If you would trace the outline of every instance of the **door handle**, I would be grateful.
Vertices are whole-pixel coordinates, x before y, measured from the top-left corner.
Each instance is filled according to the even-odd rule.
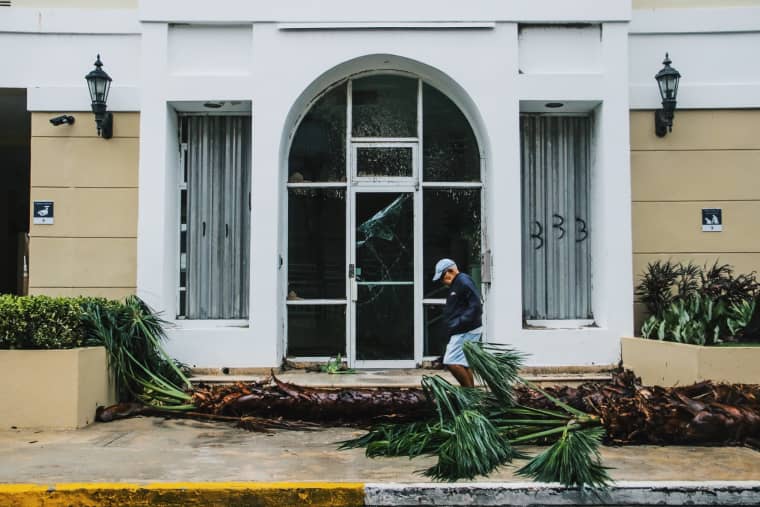
[[[349,286],[350,295],[349,293],[350,299],[353,302],[357,301],[357,295],[356,272],[356,268],[354,263],[350,263],[348,267],[348,275],[350,287]]]

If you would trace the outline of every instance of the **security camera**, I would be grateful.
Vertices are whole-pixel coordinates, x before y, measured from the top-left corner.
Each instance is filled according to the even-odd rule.
[[[74,124],[75,120],[74,116],[68,115],[62,115],[50,119],[49,122],[55,126],[66,124]]]

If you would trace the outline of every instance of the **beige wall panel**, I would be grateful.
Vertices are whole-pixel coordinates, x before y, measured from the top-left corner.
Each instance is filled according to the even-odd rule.
[[[84,296],[103,297],[109,299],[123,300],[126,296],[131,295],[136,293],[136,287],[56,287],[34,287],[29,289],[30,295],[45,295],[53,297],[69,297]]]
[[[136,239],[90,238],[37,238],[30,239],[29,284],[31,294],[39,287],[136,287]]]
[[[720,151],[639,151],[631,153],[632,191],[632,201],[723,200],[760,200],[760,150],[724,150]]]
[[[633,253],[706,252],[760,252],[760,202],[756,201],[735,202],[717,201],[704,202],[634,202],[632,206],[633,238]],[[701,232],[701,212],[701,208],[723,208],[723,232]]]
[[[138,190],[134,188],[115,189],[107,188],[31,188],[31,200],[45,200],[54,201],[54,225],[30,225],[30,236],[57,237],[137,237],[137,218]]]
[[[80,138],[38,137],[31,140],[31,186],[36,187],[137,187],[138,177],[139,138],[115,138],[105,142],[97,138]]]
[[[631,150],[685,150],[760,149],[760,137],[757,133],[760,126],[760,110],[692,110],[676,111],[672,132],[661,138],[657,137],[654,132],[654,112],[650,111],[631,111]]]
[[[110,143],[113,139],[98,139],[94,115],[88,112],[34,112],[32,116],[32,137],[90,137],[95,138],[104,143]],[[139,137],[139,112],[116,112],[113,118],[113,138],[126,137]],[[75,124],[55,126],[49,122],[50,118],[64,114],[69,114],[75,117]],[[88,93],[85,87],[82,93]]]

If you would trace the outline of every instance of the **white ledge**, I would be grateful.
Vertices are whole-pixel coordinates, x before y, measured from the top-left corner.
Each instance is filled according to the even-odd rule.
[[[634,10],[629,27],[629,34],[665,34],[688,33],[760,32],[760,8],[756,7],[728,8],[699,8],[687,9],[683,8]]]
[[[496,26],[495,22],[399,22],[389,22],[373,23],[369,22],[357,23],[333,22],[325,23],[281,23],[277,25],[279,30],[358,30],[385,29],[492,29]]]
[[[137,16],[137,11],[133,9],[110,9],[106,10],[67,8],[50,8],[40,9],[12,7],[4,10],[0,18],[0,32],[15,33],[50,33],[73,34],[141,34],[141,28]]]

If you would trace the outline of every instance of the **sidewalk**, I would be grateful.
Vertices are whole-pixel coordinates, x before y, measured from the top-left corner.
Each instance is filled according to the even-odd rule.
[[[433,464],[434,458],[365,458],[362,450],[338,451],[336,442],[358,435],[360,431],[344,428],[328,428],[314,432],[282,431],[272,434],[250,433],[225,424],[155,418],[136,418],[107,423],[98,423],[76,431],[9,430],[0,432],[0,506],[125,505],[451,505],[684,505],[760,505],[760,454],[750,449],[719,447],[602,447],[603,458],[617,484],[603,495],[582,493],[553,485],[530,483],[511,474],[515,467],[507,467],[475,483],[431,484],[416,471]]]

